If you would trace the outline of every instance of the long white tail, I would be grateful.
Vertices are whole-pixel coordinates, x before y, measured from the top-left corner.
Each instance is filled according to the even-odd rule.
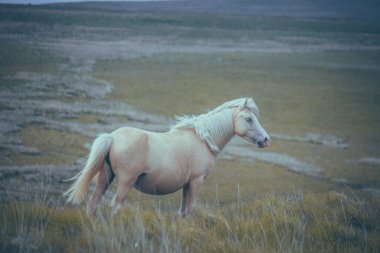
[[[89,185],[93,177],[98,173],[102,166],[104,162],[105,158],[109,152],[112,143],[112,139],[111,135],[107,134],[101,134],[96,138],[91,147],[90,153],[88,159],[84,168],[75,176],[70,180],[76,180],[71,186],[64,194],[67,198],[68,203],[78,204],[82,203],[84,199]]]

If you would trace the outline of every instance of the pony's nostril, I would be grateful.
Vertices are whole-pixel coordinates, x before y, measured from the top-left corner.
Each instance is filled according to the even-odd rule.
[[[268,141],[268,137],[265,137],[264,140],[266,143]]]

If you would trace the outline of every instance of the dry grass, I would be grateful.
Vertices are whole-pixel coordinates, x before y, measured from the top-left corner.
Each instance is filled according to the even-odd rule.
[[[380,218],[378,214],[380,210],[380,202],[378,198],[358,198],[353,192],[345,193],[331,192],[327,194],[305,194],[300,191],[295,191],[290,193],[278,194],[269,193],[237,196],[235,200],[222,206],[215,204],[199,204],[194,214],[184,219],[177,214],[177,207],[169,201],[153,201],[149,203],[137,203],[133,206],[129,206],[113,217],[110,216],[109,208],[105,207],[94,217],[90,218],[85,215],[82,208],[62,207],[50,204],[42,198],[33,204],[19,202],[1,205],[2,213],[2,226],[0,232],[0,251],[5,252],[253,252],[379,252]]]

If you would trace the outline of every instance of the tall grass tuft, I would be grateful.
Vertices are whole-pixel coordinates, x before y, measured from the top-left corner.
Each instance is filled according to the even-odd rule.
[[[1,252],[207,252],[380,252],[380,216],[380,199],[368,196],[359,198],[355,194],[331,192],[327,194],[317,194],[295,191],[284,194],[269,193],[240,196],[232,203],[219,205],[219,203],[207,204],[201,202],[190,217],[182,218],[177,214],[177,206],[168,201],[164,203],[157,201],[136,203],[132,206],[128,206],[112,217],[109,208],[104,204],[94,217],[88,217],[83,208],[53,205],[42,201],[36,201],[32,203],[16,202],[1,205],[2,212],[0,234]]]

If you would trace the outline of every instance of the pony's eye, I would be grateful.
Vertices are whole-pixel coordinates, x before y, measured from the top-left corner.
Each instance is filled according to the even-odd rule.
[[[249,123],[253,122],[252,121],[252,118],[249,117],[244,119]]]

